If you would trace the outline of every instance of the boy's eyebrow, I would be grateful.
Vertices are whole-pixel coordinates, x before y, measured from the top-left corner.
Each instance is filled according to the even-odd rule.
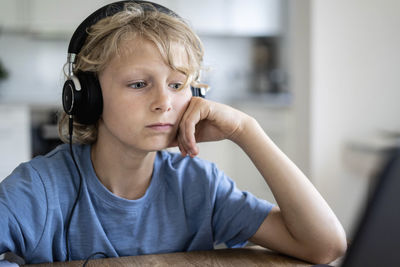
[[[132,76],[141,75],[152,75],[153,73],[153,69],[151,68],[143,68],[139,67],[137,68],[131,68],[119,71],[116,68],[115,71],[119,74],[117,75],[121,77],[124,79],[128,79]],[[178,70],[175,70],[171,68],[170,67],[169,76],[173,76],[175,78],[179,78],[186,79],[187,75],[184,73]]]

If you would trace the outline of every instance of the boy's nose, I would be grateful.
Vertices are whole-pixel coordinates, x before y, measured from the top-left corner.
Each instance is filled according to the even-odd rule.
[[[151,110],[153,111],[164,112],[169,111],[172,109],[171,96],[166,88],[161,88],[159,89],[154,91],[153,101],[151,105]]]

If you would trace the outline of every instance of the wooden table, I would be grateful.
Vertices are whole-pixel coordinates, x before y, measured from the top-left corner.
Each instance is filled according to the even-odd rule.
[[[255,266],[271,266],[275,267],[286,266],[303,267],[308,266],[312,266],[312,264],[273,252],[260,247],[248,247],[250,248],[230,249],[220,249],[209,251],[204,251],[184,252],[167,254],[145,255],[125,257],[116,258],[98,259],[90,260],[86,266],[172,266],[242,266],[246,267]],[[62,262],[28,265],[24,266],[41,266],[46,267],[54,266],[59,267],[82,266],[85,261],[73,261],[69,262]]]

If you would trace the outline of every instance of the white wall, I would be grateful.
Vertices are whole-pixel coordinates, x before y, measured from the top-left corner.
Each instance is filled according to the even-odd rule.
[[[379,134],[383,130],[396,130],[400,133],[400,100],[400,33],[400,1],[396,0],[379,1],[375,0],[355,0],[317,1],[313,0],[311,4],[311,90],[310,94],[311,104],[311,176],[313,181],[337,213],[347,230],[351,227],[365,191],[365,179],[349,174],[343,158],[343,150],[346,142]]]
[[[288,3],[287,17],[288,15],[287,26],[287,34],[284,40],[284,51],[287,51],[287,66],[289,74],[289,87],[293,94],[292,118],[293,130],[289,134],[291,142],[292,152],[288,155],[304,173],[312,179],[310,175],[310,140],[311,136],[310,129],[310,69],[310,55],[311,51],[310,42],[310,1],[289,0]]]

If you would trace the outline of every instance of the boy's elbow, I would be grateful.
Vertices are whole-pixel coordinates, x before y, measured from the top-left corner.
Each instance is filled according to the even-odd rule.
[[[330,263],[343,256],[344,256],[345,253],[347,249],[347,241],[346,236],[343,231],[338,232],[333,239],[326,245],[321,246],[320,245],[318,249],[314,250],[314,253],[310,253],[310,261],[316,264],[326,264]]]
[[[330,249],[326,249],[315,255],[314,256],[311,261],[316,264],[328,264],[334,261],[343,256],[344,256],[345,253],[347,248],[347,246],[341,245],[338,246],[329,248]]]

